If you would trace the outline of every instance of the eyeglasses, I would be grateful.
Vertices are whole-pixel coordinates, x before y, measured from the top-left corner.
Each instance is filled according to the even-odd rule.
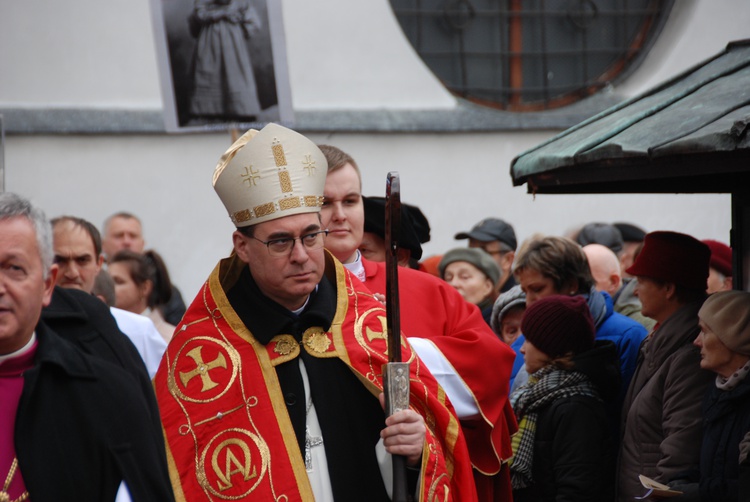
[[[293,249],[298,239],[307,250],[313,250],[323,248],[325,237],[330,232],[327,230],[320,230],[318,231],[309,233],[295,238],[289,237],[273,239],[266,241],[261,240],[253,236],[252,238],[266,245],[269,253],[272,256],[280,257],[289,255]]]

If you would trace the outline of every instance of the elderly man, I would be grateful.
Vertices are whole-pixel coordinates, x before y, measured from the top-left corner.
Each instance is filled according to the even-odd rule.
[[[52,219],[54,260],[58,267],[57,286],[67,289],[75,289],[91,294],[103,263],[102,246],[99,232],[93,224],[81,218],[70,216],[62,216]],[[150,378],[154,376],[166,347],[166,343],[150,319],[143,316],[115,308],[110,305],[110,311],[116,321],[119,328],[133,343],[144,362]]]
[[[129,249],[136,252],[143,252],[145,245],[141,221],[137,216],[127,212],[119,212],[112,215],[105,220],[103,227],[103,234],[102,245],[105,256],[109,258],[119,251],[125,249]]]
[[[609,248],[601,244],[589,244],[582,247],[587,258],[596,289],[606,293],[614,300],[614,311],[624,315],[640,323],[649,330],[653,329],[655,321],[642,315],[641,303],[634,294],[637,281],[633,279],[625,282],[622,276],[620,262],[616,254]]]
[[[642,313],[659,323],[642,344],[636,369],[626,394],[622,410],[623,432],[619,458],[617,500],[623,502],[632,500],[646,491],[637,477],[642,474],[664,484],[677,482],[690,476],[691,471],[698,471],[702,424],[701,401],[712,378],[710,372],[700,369],[700,350],[692,345],[699,332],[698,313],[705,299],[710,253],[709,247],[688,235],[660,230],[646,235],[643,248],[628,272],[639,280],[635,292],[642,304]]]
[[[502,500],[511,496],[509,474],[505,461],[511,456],[509,435],[516,430],[515,419],[507,399],[511,369],[516,354],[497,338],[486,323],[477,307],[465,301],[458,291],[445,282],[429,274],[404,267],[398,267],[401,308],[401,325],[415,351],[437,377],[455,407],[467,437],[480,500]],[[323,224],[329,230],[325,247],[376,294],[385,294],[385,264],[366,260],[358,250],[364,227],[364,213],[361,194],[361,179],[356,162],[347,154],[334,146],[324,145],[320,147],[328,162],[328,174],[325,184],[325,198],[322,212]],[[476,364],[479,359],[487,364]]]
[[[454,238],[458,240],[469,238],[469,247],[481,248],[492,256],[502,271],[501,277],[496,286],[499,292],[506,292],[516,285],[515,278],[511,272],[517,246],[516,236],[513,227],[502,219],[494,218],[485,218],[473,226],[471,230],[457,233]]]
[[[149,407],[144,397],[133,384],[132,376],[116,366],[87,355],[52,331],[40,318],[42,308],[50,302],[58,270],[52,262],[51,230],[42,212],[16,194],[0,194],[0,355],[0,445],[0,477],[6,481],[0,490],[0,500],[33,500],[37,502],[69,500],[92,501],[114,501],[119,489],[129,494],[133,501],[173,500],[158,431],[151,426]]]
[[[106,260],[110,259],[118,252],[126,249],[138,253],[143,253],[145,246],[141,220],[136,216],[127,212],[119,212],[112,215],[105,220],[103,227],[102,250]],[[164,319],[168,324],[177,325],[184,314],[186,309],[181,293],[173,283],[169,301],[161,309]]]
[[[386,359],[385,314],[382,304],[322,248],[326,232],[319,215],[326,172],[326,158],[309,139],[274,123],[259,131],[251,130],[238,139],[222,157],[214,173],[214,186],[237,229],[233,234],[234,254],[219,263],[188,310],[167,351],[154,381],[173,468],[172,477],[175,489],[191,501],[249,497],[256,500],[388,500],[391,483],[380,473],[389,473],[387,453],[404,455],[412,469],[409,476],[416,499],[426,501],[438,493],[443,500],[476,500],[465,441],[438,384],[402,339],[403,357],[411,363],[411,409],[399,411],[386,418],[378,398],[383,386],[381,368]]]

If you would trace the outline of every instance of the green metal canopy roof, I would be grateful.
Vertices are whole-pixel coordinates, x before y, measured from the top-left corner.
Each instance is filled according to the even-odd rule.
[[[511,165],[511,174],[515,187],[527,183],[528,193],[718,193],[750,190],[750,138],[748,134],[750,123],[750,39],[730,43],[723,52],[651,90],[607,110],[560,134],[515,158]]]

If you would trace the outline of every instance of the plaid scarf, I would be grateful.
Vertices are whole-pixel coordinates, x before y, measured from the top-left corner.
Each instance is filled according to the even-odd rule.
[[[550,364],[530,376],[528,382],[513,393],[510,398],[511,404],[519,420],[518,431],[512,438],[512,449],[514,455],[510,462],[510,466],[513,489],[525,488],[533,483],[532,468],[538,411],[555,400],[581,395],[599,398],[598,392],[587,376],[579,372],[560,370]]]

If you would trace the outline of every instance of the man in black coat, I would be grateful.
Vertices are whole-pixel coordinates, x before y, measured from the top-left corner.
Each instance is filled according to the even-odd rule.
[[[50,329],[40,318],[42,307],[49,304],[52,298],[57,268],[52,264],[51,231],[43,213],[16,194],[0,193],[0,403],[0,478],[7,480],[0,489],[0,500],[67,501],[113,501],[118,493],[126,490],[133,501],[173,501],[162,444],[159,440],[148,396],[137,383],[139,377],[99,357],[92,357]]]

